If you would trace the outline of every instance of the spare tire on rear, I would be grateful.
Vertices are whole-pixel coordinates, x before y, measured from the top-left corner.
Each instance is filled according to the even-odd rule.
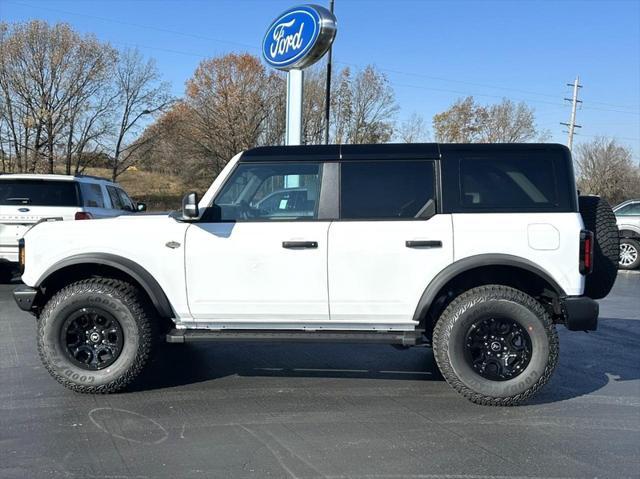
[[[593,272],[586,277],[584,294],[593,299],[602,299],[611,291],[617,275],[619,256],[619,234],[614,213],[607,201],[597,196],[579,196],[579,208],[585,228],[593,233],[594,239]]]

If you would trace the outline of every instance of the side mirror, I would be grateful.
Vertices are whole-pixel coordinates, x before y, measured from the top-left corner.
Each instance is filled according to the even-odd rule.
[[[147,207],[146,203],[142,202],[138,202],[136,205],[136,211],[139,212],[143,212],[147,210]]]
[[[182,217],[186,220],[196,218],[199,216],[198,200],[198,196],[196,192],[191,192],[184,196],[182,203]]]

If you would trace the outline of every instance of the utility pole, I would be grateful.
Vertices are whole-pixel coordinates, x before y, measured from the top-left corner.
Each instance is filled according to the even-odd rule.
[[[573,139],[575,128],[581,128],[581,126],[575,123],[576,117],[577,104],[583,102],[580,100],[578,100],[578,90],[583,87],[579,83],[579,76],[576,76],[576,78],[572,84],[568,82],[567,86],[573,86],[573,94],[571,99],[567,98],[563,99],[566,101],[570,101],[572,104],[571,114],[569,123],[562,123],[560,124],[568,127],[568,140],[567,145],[570,151],[572,149],[573,143]]]
[[[326,85],[325,104],[325,122],[324,143],[329,145],[329,130],[330,110],[331,88],[332,60],[332,47],[330,47],[328,52],[327,59]],[[334,11],[334,0],[330,0],[329,10],[333,15]]]

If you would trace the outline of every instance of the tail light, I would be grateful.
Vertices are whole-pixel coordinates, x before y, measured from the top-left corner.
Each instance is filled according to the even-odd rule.
[[[580,233],[580,242],[579,265],[579,270],[581,274],[586,275],[591,273],[593,269],[593,250],[594,246],[593,233],[587,230],[582,230]]]
[[[91,214],[87,212],[79,211],[75,213],[75,220],[86,220],[91,219],[93,218]]]
[[[25,242],[23,238],[18,239],[18,257],[19,269],[19,273],[22,274],[24,273],[25,265]]]

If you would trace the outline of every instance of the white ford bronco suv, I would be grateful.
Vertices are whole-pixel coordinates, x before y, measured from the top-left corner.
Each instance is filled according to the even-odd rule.
[[[46,369],[64,386],[83,393],[107,393],[122,390],[145,368],[162,337],[169,343],[237,340],[374,342],[401,345],[431,344],[441,373],[451,386],[476,404],[515,405],[527,399],[548,381],[558,361],[557,323],[571,330],[596,330],[599,299],[609,293],[615,279],[619,237],[611,208],[597,197],[577,197],[570,152],[564,146],[545,144],[489,145],[439,144],[344,145],[255,148],[234,156],[199,202],[194,192],[185,196],[182,211],[167,215],[127,216],[93,222],[43,223],[28,231],[19,250],[25,285],[13,293],[19,306],[38,317],[37,347]]]

